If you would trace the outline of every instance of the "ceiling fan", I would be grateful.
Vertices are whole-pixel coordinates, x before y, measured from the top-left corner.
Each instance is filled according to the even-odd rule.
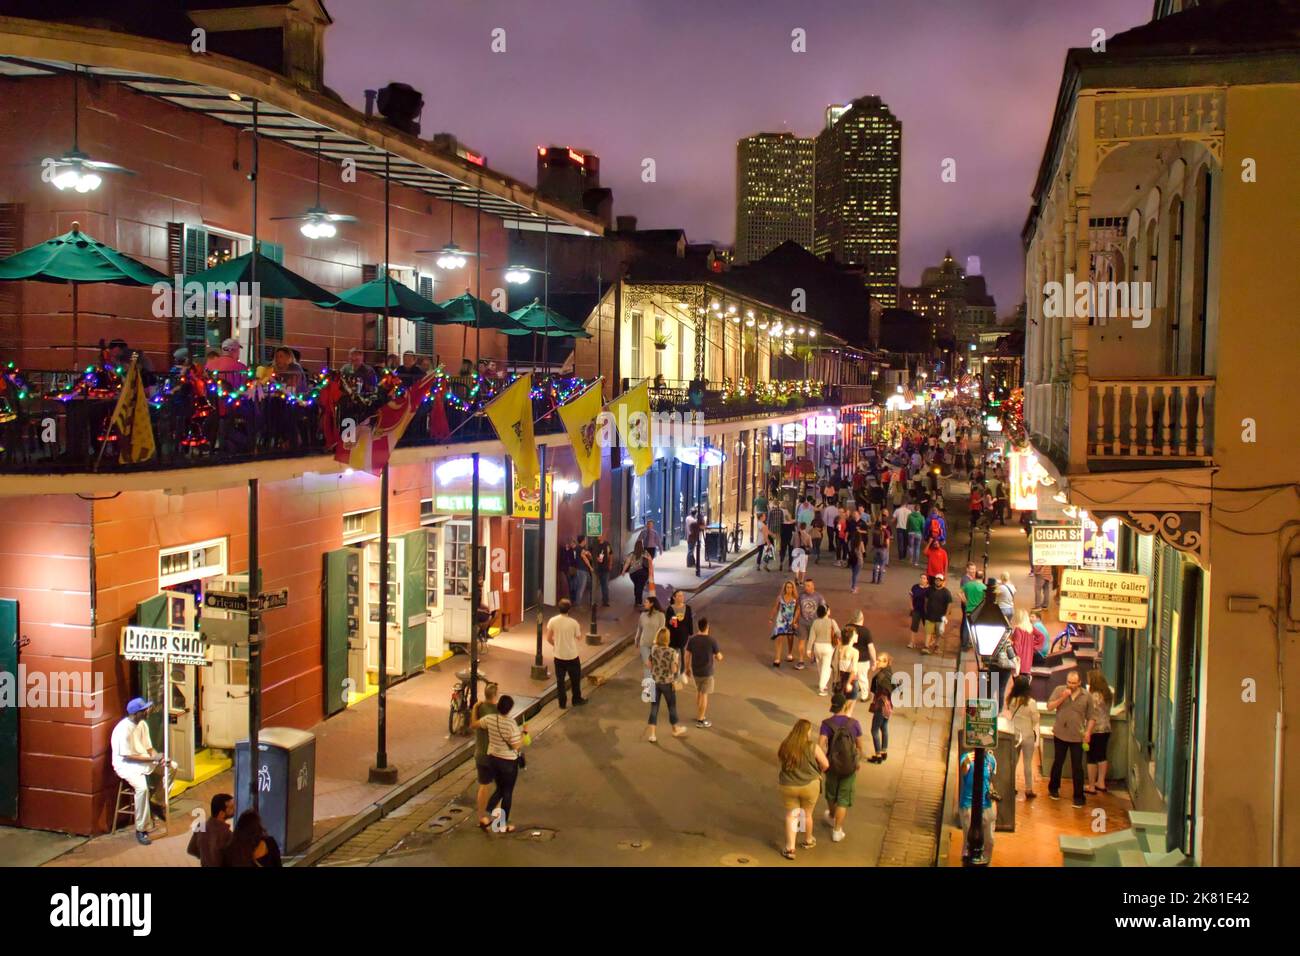
[[[321,203],[320,193],[321,181],[321,137],[317,136],[316,200],[314,205],[308,208],[303,215],[272,217],[272,221],[303,221],[300,232],[309,238],[332,238],[337,232],[334,223],[343,222],[357,222],[357,217],[345,214],[330,213]]]
[[[44,160],[43,164],[48,170],[43,176],[61,191],[71,189],[80,193],[87,193],[96,190],[102,183],[101,173],[120,173],[134,175],[134,171],[117,164],[93,160],[79,149],[79,79],[80,65],[74,67],[73,147],[60,157]]]
[[[449,240],[447,244],[440,249],[419,249],[414,251],[419,254],[437,254],[436,263],[440,269],[448,271],[464,268],[467,263],[467,258],[478,256],[477,252],[470,252],[462,249],[453,241],[454,229],[454,213],[456,202],[450,201]]]

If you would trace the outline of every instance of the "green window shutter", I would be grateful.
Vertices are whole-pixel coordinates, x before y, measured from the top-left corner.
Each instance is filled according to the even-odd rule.
[[[182,270],[187,277],[203,271],[207,268],[208,242],[208,232],[204,228],[187,226],[184,231]],[[204,315],[195,316],[185,315],[182,320],[182,338],[196,360],[204,354],[207,337],[207,323]]]
[[[343,548],[323,554],[326,585],[322,596],[323,664],[323,689],[324,711],[328,717],[342,710],[347,706],[349,596],[348,581],[350,573],[354,580],[359,580],[359,557],[356,548]]]
[[[427,531],[420,529],[405,534],[405,560],[401,628],[403,643],[403,673],[408,675],[424,670],[426,649],[427,583]],[[410,623],[413,618],[422,621],[414,626]]]
[[[261,340],[263,344],[263,361],[270,362],[273,357],[274,348],[284,342],[284,323],[285,311],[282,299],[263,300],[262,313]],[[284,248],[281,244],[263,241],[259,243],[261,253],[276,264],[283,264]]]
[[[416,319],[416,352],[421,355],[432,356],[434,352],[434,325],[430,322]],[[432,276],[420,275],[418,279],[418,291],[421,296],[432,301],[434,292],[434,282]]]
[[[19,709],[15,706],[0,706],[0,818],[14,819],[18,818],[19,772]],[[18,674],[19,605],[17,601],[9,599],[0,599],[0,674]]]

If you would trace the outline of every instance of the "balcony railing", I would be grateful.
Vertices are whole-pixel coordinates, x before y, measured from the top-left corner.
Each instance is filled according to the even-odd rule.
[[[370,394],[341,400],[331,413],[312,394],[294,396],[272,393],[228,403],[217,397],[206,415],[194,414],[202,403],[183,391],[159,391],[150,403],[149,414],[156,450],[152,458],[134,465],[120,462],[116,432],[104,447],[105,428],[117,402],[113,393],[91,391],[69,400],[68,390],[81,376],[75,373],[24,370],[19,384],[10,379],[0,394],[0,474],[120,473],[198,467],[333,454],[324,437],[324,415],[332,414],[335,424],[348,418],[360,424],[390,398],[385,386]],[[430,421],[435,402],[426,399],[403,435],[398,447],[450,445],[496,438],[487,418],[473,414],[487,391],[481,388],[477,401],[471,393],[472,380],[447,379],[442,404],[450,436],[436,437]],[[563,377],[534,376],[533,416],[537,435],[563,431],[555,409],[556,399],[575,386],[575,380]]]
[[[1090,383],[1088,397],[1088,454],[1090,459],[1117,460],[1145,460],[1174,459],[1190,461],[1208,461],[1213,455],[1213,405],[1215,382],[1213,378],[1170,377],[1139,381],[1131,380],[1094,379]]]
[[[658,384],[651,383],[650,394],[651,410],[655,412],[700,413],[708,420],[726,420],[761,415],[776,415],[801,408],[848,404],[842,390],[849,387],[809,381],[781,382],[754,388],[721,387],[705,382],[702,388],[690,382],[660,379]],[[646,379],[624,379],[624,390],[639,386]],[[778,388],[787,390],[784,394],[773,394]]]

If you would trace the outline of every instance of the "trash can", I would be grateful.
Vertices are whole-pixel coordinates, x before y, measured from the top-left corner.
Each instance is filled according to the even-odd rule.
[[[714,526],[705,531],[705,554],[706,560],[720,563],[725,561],[726,553],[726,536],[721,527]]]
[[[312,841],[314,816],[315,742],[313,733],[286,727],[266,727],[259,732],[259,758],[256,773],[259,809],[264,828],[275,838],[285,855],[293,855],[306,849]],[[234,767],[237,814],[249,808],[249,742],[246,738],[236,742]]]

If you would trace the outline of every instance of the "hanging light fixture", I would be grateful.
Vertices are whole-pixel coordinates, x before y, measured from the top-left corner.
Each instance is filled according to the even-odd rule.
[[[449,227],[449,241],[440,249],[419,249],[414,251],[421,254],[436,253],[437,257],[435,261],[437,266],[444,271],[452,271],[462,269],[467,265],[468,257],[472,257],[478,254],[463,250],[454,241],[454,218],[455,202],[450,200]]]
[[[321,177],[322,137],[316,136],[316,197],[315,204],[307,209],[302,215],[290,216],[272,217],[272,221],[302,221],[300,228],[301,234],[310,239],[325,239],[334,237],[337,233],[335,222],[357,222],[356,216],[331,213],[321,204]]]
[[[116,164],[92,160],[88,155],[79,149],[79,82],[80,68],[78,64],[74,69],[73,147],[56,159],[46,159],[43,164],[49,168],[44,175],[55,188],[62,192],[70,189],[83,194],[99,189],[103,181],[100,172],[123,173],[134,176],[133,171]]]
[[[530,271],[522,267],[514,266],[509,266],[503,275],[507,282],[513,284],[525,284],[529,282],[530,278]]]

